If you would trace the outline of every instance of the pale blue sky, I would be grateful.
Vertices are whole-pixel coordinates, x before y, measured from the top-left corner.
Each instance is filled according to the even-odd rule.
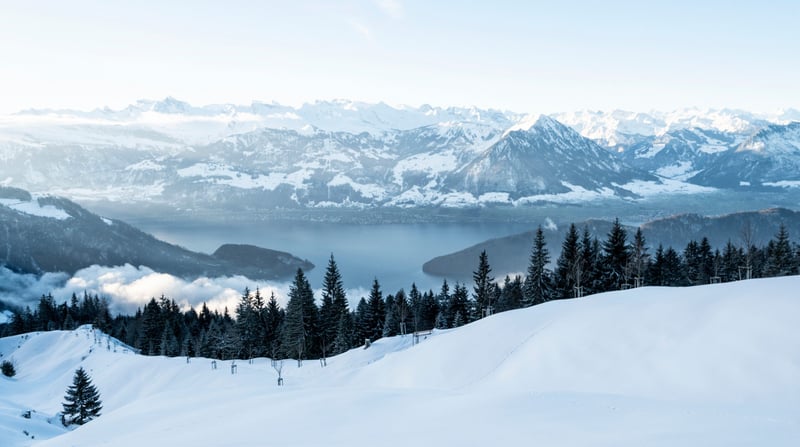
[[[472,105],[535,113],[590,109],[662,110],[690,106],[743,108],[758,111],[800,106],[800,30],[800,0],[745,1],[498,1],[373,0],[243,1],[140,1],[77,0],[73,1],[0,1],[0,113],[31,107],[121,107],[140,98],[162,98],[169,95],[197,104],[225,102],[248,103],[253,100],[296,104],[317,99],[341,98],[395,104]]]

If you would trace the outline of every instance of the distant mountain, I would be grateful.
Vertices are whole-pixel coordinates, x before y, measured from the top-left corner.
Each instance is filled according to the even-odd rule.
[[[332,209],[449,207],[464,208],[525,206],[534,203],[579,203],[587,200],[636,198],[664,194],[688,194],[749,184],[788,188],[796,185],[800,155],[786,148],[796,147],[800,139],[789,121],[800,116],[793,108],[769,115],[733,110],[688,109],[674,112],[582,112],[530,117],[519,113],[472,108],[398,107],[341,100],[316,102],[297,107],[255,102],[249,105],[221,104],[198,107],[173,98],[158,101],[143,100],[119,110],[28,110],[0,119],[0,185],[18,186],[38,193],[53,193],[83,202],[104,201],[200,213],[226,211],[260,212],[284,209]]]
[[[556,194],[583,191],[608,191],[621,196],[636,195],[623,186],[634,181],[659,182],[658,178],[650,174],[633,169],[589,139],[583,137],[570,128],[546,116],[541,116],[529,127],[509,131],[497,142],[449,178],[446,184],[456,190],[466,190],[478,195],[494,193],[504,193],[515,199],[544,194]]]
[[[733,150],[744,138],[737,135],[714,130],[695,128],[673,130],[659,136],[650,136],[642,139],[619,152],[619,157],[636,168],[667,178],[684,181],[708,168],[723,153]]]
[[[759,131],[732,150],[722,153],[713,163],[690,179],[693,183],[719,187],[800,187],[800,122],[794,122],[787,125],[770,125]]]
[[[554,118],[572,127],[584,136],[594,140],[604,146],[616,149],[625,149],[639,141],[641,137],[660,136],[672,131],[686,129],[700,129],[732,134],[750,134],[771,123],[785,124],[797,119],[798,111],[793,109],[783,110],[773,114],[759,114],[741,110],[723,109],[706,109],[688,108],[668,112],[656,111],[645,113],[616,110],[608,112],[602,111],[583,111],[554,114]]]
[[[299,268],[309,270],[315,267],[311,263],[286,253],[249,246],[222,246],[214,256],[198,253],[159,240],[121,221],[103,218],[94,214],[66,199],[50,196],[34,196],[24,190],[0,187],[0,240],[0,265],[21,273],[65,272],[70,274],[92,265],[115,266],[127,264],[147,266],[157,271],[183,277],[242,275],[255,280],[264,280],[290,277]]]
[[[706,217],[694,214],[684,214],[656,220],[640,225],[652,254],[658,245],[671,246],[681,252],[690,241],[708,237],[712,247],[721,249],[729,240],[736,245],[743,245],[744,232],[749,233],[748,239],[758,246],[764,245],[775,236],[781,224],[786,226],[792,240],[800,240],[800,212],[783,209],[768,209],[760,211],[735,213],[722,216]],[[485,250],[494,273],[498,278],[510,273],[525,273],[528,264],[535,232],[531,231],[489,240],[450,254],[443,255],[430,260],[423,265],[423,271],[431,275],[468,281],[476,267],[479,254]],[[544,230],[548,250],[553,264],[559,255],[568,224],[563,224],[556,230]],[[612,222],[600,220],[591,220],[575,223],[581,233],[585,227],[602,242],[612,227]],[[636,227],[625,226],[630,238]]]

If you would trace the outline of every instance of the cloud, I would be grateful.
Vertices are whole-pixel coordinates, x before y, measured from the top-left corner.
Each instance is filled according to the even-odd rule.
[[[223,311],[226,307],[232,315],[246,287],[253,291],[258,288],[266,302],[273,293],[281,307],[286,308],[290,282],[275,282],[255,281],[243,276],[221,277],[214,278],[202,277],[192,280],[188,280],[168,274],[156,272],[147,267],[137,267],[127,264],[119,267],[92,266],[81,270],[71,277],[64,273],[48,273],[39,277],[35,275],[15,273],[0,266],[0,299],[15,306],[35,308],[41,296],[51,293],[58,303],[67,301],[73,293],[81,297],[84,292],[108,298],[112,314],[133,314],[138,308],[142,308],[152,298],[158,298],[162,295],[174,300],[184,311],[190,307],[199,308],[205,302],[211,310]],[[355,308],[360,298],[368,296],[370,290],[362,288],[346,290],[351,307]],[[321,302],[321,289],[314,289],[317,302]]]
[[[0,299],[19,306],[34,306],[43,294],[52,293],[57,302],[64,302],[74,293],[81,295],[85,292],[108,298],[112,313],[133,314],[137,308],[143,307],[151,298],[157,298],[162,295],[175,300],[181,308],[200,307],[204,302],[213,310],[222,311],[226,306],[232,314],[245,288],[254,290],[258,287],[266,300],[273,292],[280,305],[285,306],[289,283],[281,282],[260,282],[241,276],[211,278],[203,277],[192,280],[188,280],[171,275],[154,271],[146,267],[137,267],[127,265],[116,267],[92,266],[81,270],[71,277],[62,273],[48,273],[42,276],[18,274],[0,267]]]
[[[40,277],[30,274],[18,274],[4,267],[0,267],[0,300],[19,307],[34,306],[38,301],[41,296],[50,292],[64,284],[70,275],[63,273],[46,273]]]
[[[553,231],[557,231],[558,227],[555,223],[551,218],[547,217],[544,222],[543,228],[547,230]]]

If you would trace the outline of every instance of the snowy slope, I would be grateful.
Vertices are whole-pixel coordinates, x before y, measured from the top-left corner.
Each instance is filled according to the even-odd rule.
[[[219,362],[219,369],[212,370],[208,359],[140,357],[87,328],[0,339],[0,353],[16,362],[19,375],[12,379],[0,378],[0,435],[4,446],[32,445],[24,429],[48,446],[235,445],[501,445],[702,446],[745,445],[794,446],[800,438],[800,382],[799,333],[795,321],[800,309],[795,292],[800,285],[800,276],[680,289],[650,288],[604,294],[500,314],[454,330],[438,332],[414,347],[409,336],[382,339],[366,350],[356,349],[331,359],[327,368],[308,360],[301,369],[289,360],[284,367],[286,386],[278,388],[268,360],[238,361],[238,375],[230,374],[230,362]],[[56,413],[74,369],[81,365],[89,371],[101,393],[105,409],[101,418],[66,434],[46,421]],[[37,411],[31,420],[18,416],[27,408]]]

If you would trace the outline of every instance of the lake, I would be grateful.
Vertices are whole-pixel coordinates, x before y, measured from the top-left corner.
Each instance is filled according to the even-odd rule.
[[[185,221],[178,222],[149,220],[138,220],[136,226],[163,240],[196,251],[211,253],[224,243],[250,244],[288,252],[312,262],[316,267],[307,274],[314,290],[320,288],[328,260],[333,253],[343,278],[345,289],[364,289],[365,295],[376,277],[385,293],[393,293],[402,288],[408,290],[413,282],[422,290],[440,289],[442,279],[422,273],[422,264],[434,257],[453,252],[488,239],[531,230],[536,224],[512,223],[444,223],[382,224],[371,225],[307,222],[239,222],[222,224]],[[351,301],[360,297],[350,297]]]

